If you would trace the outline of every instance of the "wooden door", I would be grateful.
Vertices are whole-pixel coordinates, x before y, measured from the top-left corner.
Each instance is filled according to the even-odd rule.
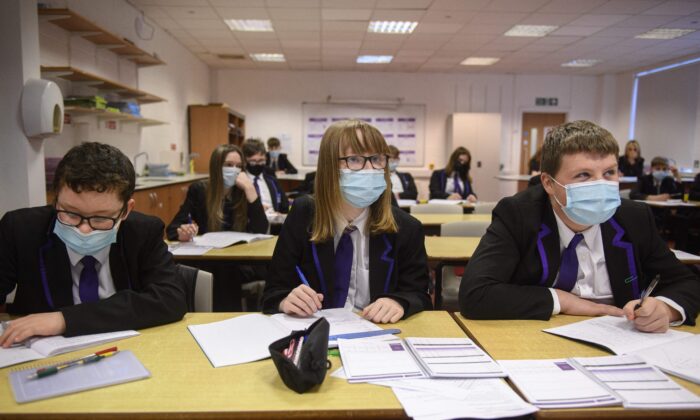
[[[566,113],[529,113],[525,112],[522,116],[520,173],[530,175],[529,164],[530,160],[542,145],[546,134],[552,127],[566,122]]]
[[[209,173],[209,162],[212,151],[219,145],[229,143],[229,113],[227,108],[217,105],[210,105],[204,106],[196,105],[192,105],[188,107],[189,117],[189,147],[190,153],[195,153],[199,155],[194,158],[196,173]]]

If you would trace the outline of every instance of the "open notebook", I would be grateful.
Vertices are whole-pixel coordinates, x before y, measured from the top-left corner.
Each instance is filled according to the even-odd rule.
[[[271,238],[274,235],[262,234],[256,234],[243,232],[223,231],[218,232],[210,232],[200,236],[195,237],[192,242],[182,242],[173,244],[169,246],[169,250],[175,255],[202,255],[212,248],[224,248],[241,243],[248,243]]]
[[[30,368],[14,371],[10,373],[9,379],[15,399],[19,403],[24,403],[92,389],[114,385],[147,378],[151,376],[149,371],[145,368],[131,351],[121,351],[112,356],[104,359],[99,362],[70,367],[61,371],[57,374],[37,379],[29,379],[30,375],[43,366],[34,366]]]
[[[56,336],[31,338],[22,345],[7,348],[0,348],[0,368],[28,361],[41,359],[69,352],[88,347],[139,335],[139,333],[133,330],[86,335],[71,337]]]

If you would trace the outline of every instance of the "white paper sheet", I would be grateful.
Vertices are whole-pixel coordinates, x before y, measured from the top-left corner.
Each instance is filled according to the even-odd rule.
[[[529,402],[541,408],[571,408],[621,405],[622,401],[604,387],[573,366],[566,359],[547,359],[543,360],[499,360],[499,364],[507,371],[510,379],[518,388]]]
[[[270,316],[275,320],[291,330],[302,330],[307,328],[317,320],[322,317],[326,318],[330,325],[329,336],[333,336],[350,333],[376,331],[382,330],[382,328],[352,312],[343,308],[335,308],[321,310],[308,317],[301,317],[280,313]],[[337,340],[329,340],[329,347],[337,347]]]
[[[506,373],[497,363],[470,339],[466,338],[426,338],[410,337],[406,339],[408,346],[427,375],[432,378],[465,378],[488,377],[505,377]]]
[[[661,345],[636,351],[631,354],[639,356],[649,363],[656,366],[666,372],[696,383],[700,384],[700,335],[694,335],[686,338]]]
[[[194,237],[194,243],[198,246],[204,247],[223,248],[230,246],[237,243],[248,242],[253,242],[259,240],[271,238],[274,235],[256,234],[242,232],[224,231],[219,232],[209,232],[201,236]]]
[[[466,390],[466,398],[453,398],[435,393],[394,387],[393,391],[409,417],[413,417],[416,420],[438,420],[460,418],[472,418],[489,419],[507,417],[523,416],[537,411],[536,407],[526,403],[501,379],[465,379],[461,380],[427,379],[425,381],[446,381],[453,382],[454,386]]]
[[[218,367],[246,363],[271,357],[267,346],[273,342],[290,334],[290,330],[286,328],[269,317],[261,314],[250,314],[206,324],[190,325],[188,329],[202,349],[214,367]]]
[[[382,341],[358,339],[352,340],[341,340],[338,343],[345,374],[349,382],[366,382],[391,379],[408,378],[421,378],[426,376],[402,341]]]
[[[553,334],[594,343],[606,347],[616,354],[620,355],[670,342],[691,336],[693,334],[670,329],[664,333],[647,333],[638,331],[630,321],[623,317],[603,316],[558,327],[545,329],[543,331]]]

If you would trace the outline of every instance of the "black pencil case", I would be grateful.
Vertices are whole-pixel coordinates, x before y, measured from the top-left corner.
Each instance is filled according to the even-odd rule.
[[[326,318],[320,318],[305,330],[295,331],[291,334],[270,344],[269,349],[272,359],[285,385],[298,393],[304,393],[313,387],[322,383],[330,366],[330,362],[327,358],[329,333],[330,326]],[[299,350],[298,365],[294,363],[293,357],[288,357],[283,352],[289,347],[292,340],[298,341],[304,336],[303,344]]]

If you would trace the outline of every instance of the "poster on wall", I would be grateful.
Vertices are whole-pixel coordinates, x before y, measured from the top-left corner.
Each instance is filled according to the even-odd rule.
[[[303,103],[303,164],[312,166],[317,164],[320,143],[324,132],[329,125],[340,120],[357,119],[368,122],[376,127],[384,136],[388,144],[396,146],[400,150],[401,166],[421,167],[424,163],[425,114],[425,105],[416,105],[404,104],[392,109],[374,107],[371,105],[353,104]]]

